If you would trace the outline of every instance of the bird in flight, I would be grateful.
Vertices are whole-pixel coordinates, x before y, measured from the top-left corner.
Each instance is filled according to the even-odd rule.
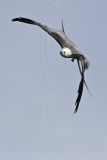
[[[51,36],[57,41],[61,48],[60,54],[62,57],[71,59],[71,60],[73,63],[75,59],[76,60],[78,65],[79,71],[81,76],[81,80],[79,85],[78,94],[75,104],[76,108],[75,107],[74,113],[76,113],[78,109],[80,101],[81,101],[82,93],[83,93],[83,89],[84,85],[85,85],[90,94],[91,94],[91,93],[86,83],[84,76],[85,70],[87,70],[89,67],[90,63],[83,53],[79,50],[75,43],[71,40],[69,38],[65,33],[63,22],[63,19],[62,22],[62,30],[59,30],[51,28],[46,25],[44,25],[40,23],[30,19],[21,17],[16,18],[12,19],[12,21],[16,21],[38,26],[41,28]]]

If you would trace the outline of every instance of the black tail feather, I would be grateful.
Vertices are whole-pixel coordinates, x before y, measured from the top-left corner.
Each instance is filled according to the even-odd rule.
[[[81,72],[81,80],[79,85],[78,94],[75,104],[76,106],[74,113],[78,113],[77,112],[79,106],[79,102],[80,103],[83,91],[84,83],[84,71],[85,73],[84,65],[82,59],[80,60],[82,69]]]

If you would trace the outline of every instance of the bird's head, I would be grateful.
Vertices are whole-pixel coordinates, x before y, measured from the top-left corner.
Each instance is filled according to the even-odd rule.
[[[61,56],[62,56],[66,58],[70,58],[72,56],[72,52],[69,48],[63,47],[65,48],[62,48],[60,52]]]

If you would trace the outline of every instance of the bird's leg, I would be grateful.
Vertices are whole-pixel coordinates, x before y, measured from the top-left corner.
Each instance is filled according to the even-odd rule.
[[[71,61],[74,62],[74,58],[72,58]]]

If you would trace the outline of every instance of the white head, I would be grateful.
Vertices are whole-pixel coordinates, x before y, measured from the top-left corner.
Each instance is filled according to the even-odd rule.
[[[72,52],[69,48],[63,47],[65,48],[62,48],[60,52],[61,56],[62,56],[66,58],[70,58],[72,56]]]

